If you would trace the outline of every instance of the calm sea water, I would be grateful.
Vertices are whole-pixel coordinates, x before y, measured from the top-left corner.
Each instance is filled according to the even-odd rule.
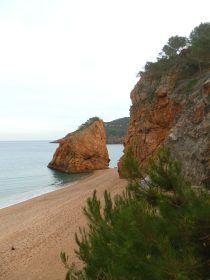
[[[57,144],[51,144],[46,141],[16,141],[6,142],[2,141],[0,144],[0,208],[2,208],[11,205],[60,188],[67,183],[75,181],[85,175],[77,174],[67,174],[52,170],[46,167],[49,161],[50,161],[57,147]],[[107,145],[110,159],[110,167],[114,167],[117,166],[117,162],[122,154],[123,149],[123,145]]]

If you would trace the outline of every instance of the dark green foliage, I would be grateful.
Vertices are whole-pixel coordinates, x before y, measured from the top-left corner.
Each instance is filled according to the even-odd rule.
[[[89,126],[96,121],[100,120],[100,118],[98,117],[91,117],[93,118],[89,118],[86,122],[79,126],[77,131],[80,130],[81,130]]]
[[[84,269],[78,270],[73,266],[68,266],[68,258],[63,252],[61,255],[64,265],[69,269],[66,279],[82,280],[146,280],[208,280],[210,275],[210,195],[202,189],[193,189],[182,176],[179,163],[171,161],[170,152],[161,150],[154,159],[150,161],[149,171],[152,183],[143,189],[137,180],[130,181],[129,187],[123,193],[112,199],[108,192],[104,192],[104,207],[101,206],[101,202],[97,199],[96,192],[88,200],[84,212],[89,221],[87,230],[80,229],[80,233],[75,236],[78,246],[77,256],[84,262]],[[168,180],[162,179],[165,174]]]
[[[169,39],[167,43],[163,48],[162,51],[159,55],[156,62],[146,62],[144,69],[146,71],[141,71],[139,72],[139,76],[150,75],[154,76],[155,78],[159,78],[165,73],[178,64],[179,65],[183,62],[185,58],[184,57],[179,55],[182,49],[186,46],[187,42],[187,38],[183,37],[175,36],[170,38]]]
[[[144,68],[146,70],[144,71],[140,71],[138,76],[151,75],[153,78],[158,79],[172,67],[173,63],[173,62],[171,59],[167,59],[169,58],[162,56],[164,57],[159,57],[156,62],[147,62]]]
[[[183,185],[186,185],[187,183],[183,176],[182,177],[181,167],[180,163],[171,159],[171,157],[169,149],[159,149],[154,157],[149,159],[149,164],[147,170],[147,174],[149,175],[152,185],[156,187],[160,187],[166,190],[167,191],[171,191],[176,189],[179,188],[181,189]]]
[[[201,63],[210,63],[210,23],[202,23],[194,29],[191,33],[190,35],[191,47],[191,56],[196,60]]]
[[[188,82],[187,87],[187,92],[190,92],[197,83],[199,81],[196,79],[192,79]]]
[[[190,53],[186,55],[188,56],[180,57],[179,55],[178,59],[179,58],[178,68],[179,66],[179,76],[178,78],[182,80],[185,79],[187,79],[198,76],[199,69],[199,65],[196,60],[192,57],[191,58]]]
[[[155,62],[147,62],[144,68],[144,71],[140,71],[137,76],[141,76],[148,75],[156,77],[154,78],[159,78],[168,71],[179,68],[179,75],[181,79],[188,77],[191,75],[197,74],[198,70],[201,74],[201,70],[206,67],[209,67],[210,63],[210,23],[201,23],[200,25],[194,28],[189,37],[189,39],[185,37],[175,36],[170,37],[167,43],[163,48],[159,56]]]
[[[173,37],[170,37],[167,43],[163,48],[162,50],[163,52],[163,56],[165,56],[169,58],[172,57],[177,56],[186,45],[188,41],[186,37],[175,36],[171,36]]]
[[[124,177],[131,181],[137,179],[142,178],[142,175],[139,168],[139,164],[137,160],[134,157],[133,152],[131,147],[128,147],[124,154],[122,164],[122,173]]]
[[[65,280],[86,280],[87,278],[85,274],[85,271],[82,270],[80,271],[77,270],[74,264],[69,265],[68,262],[68,256],[64,253],[66,252],[61,252],[60,255],[61,260],[64,265],[64,266],[68,271],[66,275]]]

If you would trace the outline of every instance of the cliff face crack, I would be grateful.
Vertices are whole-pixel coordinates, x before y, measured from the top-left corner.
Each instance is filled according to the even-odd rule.
[[[85,156],[84,157],[83,156],[84,160],[89,160],[94,157],[90,155]]]

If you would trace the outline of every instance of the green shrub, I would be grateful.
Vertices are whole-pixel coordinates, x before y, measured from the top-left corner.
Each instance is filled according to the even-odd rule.
[[[84,123],[78,127],[77,131],[80,130],[84,129],[84,128],[88,127],[93,123],[96,121],[99,121],[101,119],[98,117],[94,117],[90,118]]]
[[[143,177],[140,170],[138,161],[134,158],[133,152],[131,147],[129,146],[125,152],[123,157],[122,166],[122,173],[124,177],[125,178],[126,178],[130,181],[142,178]]]
[[[149,159],[149,163],[147,169],[147,174],[149,175],[151,182],[152,185],[156,187],[160,187],[165,190],[168,191],[173,191],[184,188],[184,187],[188,185],[186,180],[182,175],[181,165],[179,161],[172,160],[169,149],[164,149],[162,148],[157,151],[155,156]]]
[[[192,79],[188,82],[187,87],[187,92],[190,92],[197,83],[199,81],[196,79]]]
[[[202,23],[198,26],[194,28],[190,35],[191,47],[191,57],[199,64],[200,70],[201,72],[201,66],[204,67],[210,63],[210,22],[206,22],[208,23]]]
[[[184,84],[182,80],[182,86],[180,94],[191,94],[193,91],[195,87],[198,82],[198,79],[194,78],[193,79],[187,80],[184,81]]]
[[[87,230],[81,228],[79,234],[75,235],[78,246],[77,256],[85,263],[83,269],[77,270],[73,265],[69,266],[67,257],[65,253],[61,253],[62,260],[68,271],[66,279],[101,280],[139,280],[143,279],[160,280],[192,280],[209,279],[210,271],[210,195],[202,189],[192,189],[181,173],[181,167],[177,162],[173,162],[168,151],[161,150],[149,163],[150,184],[146,188],[142,187],[134,177],[130,181],[128,188],[121,194],[112,199],[108,192],[104,192],[104,207],[102,207],[101,202],[97,197],[95,191],[92,197],[88,199],[84,212],[88,220]]]

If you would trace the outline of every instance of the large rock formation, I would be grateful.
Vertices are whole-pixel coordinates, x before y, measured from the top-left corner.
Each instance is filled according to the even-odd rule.
[[[135,156],[140,165],[144,165],[148,158],[162,145],[169,147],[174,157],[182,162],[184,174],[190,178],[195,184],[210,183],[210,72],[206,71],[204,74],[183,79],[180,78],[178,69],[166,73],[159,79],[149,76],[145,76],[138,81],[131,94],[132,105],[130,109],[130,120],[127,135],[124,140],[125,152],[127,147],[131,146]],[[122,159],[119,163],[119,174],[121,169]]]
[[[88,122],[84,125],[78,130],[74,132],[69,134],[62,139],[58,140],[59,146],[56,151],[51,162],[48,165],[49,168],[55,169],[64,172],[75,173],[86,172],[99,169],[103,169],[108,168],[109,163],[109,159],[108,152],[106,146],[106,138],[104,126],[102,119]]]

